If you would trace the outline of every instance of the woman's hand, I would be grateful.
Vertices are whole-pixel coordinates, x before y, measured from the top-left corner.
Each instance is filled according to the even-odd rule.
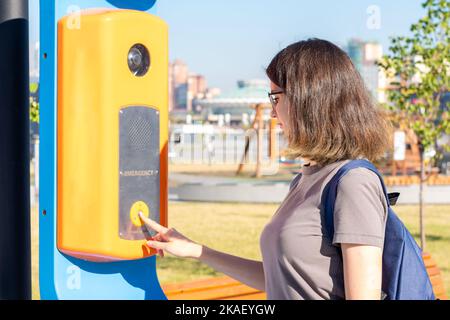
[[[263,265],[261,261],[256,261],[235,256],[226,253],[220,252],[194,242],[190,240],[178,232],[173,228],[167,228],[144,216],[139,214],[140,218],[144,222],[146,227],[157,232],[153,239],[147,242],[148,246],[157,250],[159,254],[163,256],[163,251],[179,257],[187,257],[194,258],[208,265],[214,269],[250,286],[261,290],[265,290],[265,281]]]
[[[198,258],[201,256],[202,250],[202,245],[198,244],[184,236],[173,228],[167,228],[148,218],[139,213],[139,216],[147,228],[156,231],[157,233],[151,240],[147,242],[148,246],[157,250],[159,255],[163,257],[165,251],[177,257]]]

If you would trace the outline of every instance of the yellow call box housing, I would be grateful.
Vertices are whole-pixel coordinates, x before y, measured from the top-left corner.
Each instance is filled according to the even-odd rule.
[[[146,246],[146,239],[155,233],[144,228],[138,215],[139,211],[167,227],[168,84],[168,27],[162,20],[145,12],[126,10],[97,9],[63,17],[58,24],[58,77],[57,206],[57,246],[63,253],[83,259],[93,261],[129,260],[142,258],[155,254],[155,250]]]

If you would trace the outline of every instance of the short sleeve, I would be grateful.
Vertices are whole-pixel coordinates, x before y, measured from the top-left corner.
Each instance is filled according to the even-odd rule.
[[[342,243],[348,243],[377,246],[383,249],[387,212],[387,205],[380,181],[377,175],[368,169],[362,168],[357,168],[348,172],[341,180],[338,186],[334,214],[334,231],[333,244],[338,245]]]

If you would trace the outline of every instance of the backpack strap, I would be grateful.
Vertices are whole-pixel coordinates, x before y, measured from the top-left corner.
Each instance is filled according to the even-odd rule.
[[[341,167],[338,171],[327,184],[324,189],[322,193],[321,201],[324,211],[325,227],[327,235],[332,242],[334,234],[334,209],[338,186],[341,178],[351,170],[357,168],[365,168],[370,170],[376,174],[379,178],[383,189],[384,194],[386,198],[388,207],[391,205],[390,199],[382,177],[376,168],[370,161],[363,159],[359,159],[357,160],[353,160]]]

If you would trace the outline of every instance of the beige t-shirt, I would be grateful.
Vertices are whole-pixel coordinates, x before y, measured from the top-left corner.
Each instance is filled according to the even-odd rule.
[[[291,300],[345,299],[342,259],[340,255],[339,243],[346,243],[371,245],[383,248],[387,213],[387,205],[380,181],[376,174],[366,168],[357,168],[348,172],[339,183],[335,205],[334,218],[334,234],[333,243],[326,237],[323,213],[321,209],[321,198],[322,190],[339,168],[350,160],[344,160],[321,167],[317,165],[303,168],[303,174],[298,184],[292,188],[261,234],[260,241],[265,277],[265,286],[268,299]]]

